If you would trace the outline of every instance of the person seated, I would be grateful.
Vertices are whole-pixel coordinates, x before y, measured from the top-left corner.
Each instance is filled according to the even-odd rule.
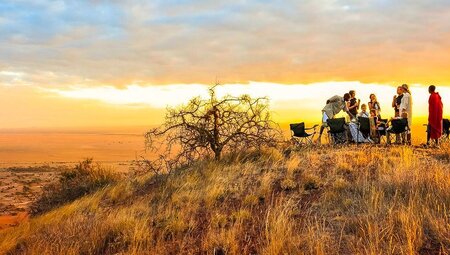
[[[407,112],[403,112],[402,111],[401,116],[398,116],[390,118],[386,124],[388,126],[387,130],[391,130],[392,129],[392,125],[389,124],[391,124],[393,120],[400,119],[406,119],[408,118],[408,114]],[[409,129],[409,126],[405,127],[408,129]]]
[[[363,117],[368,118],[370,117],[370,115],[367,111],[367,106],[366,104],[362,104],[361,106],[361,110],[360,114],[359,112],[357,116],[359,117]]]
[[[401,116],[392,117],[391,120],[390,118],[386,124],[387,125],[387,129],[386,130],[388,134],[387,137],[387,141],[389,145],[391,142],[389,131],[392,130],[393,126],[389,124],[391,124],[393,120],[404,119],[408,119],[408,114],[407,112],[403,112],[402,111]],[[399,144],[403,142],[403,143],[407,143],[408,141],[408,140],[405,136],[406,133],[401,134],[403,135],[397,134],[396,135],[396,143]],[[405,131],[409,130],[409,125],[407,124],[406,128],[405,126]]]

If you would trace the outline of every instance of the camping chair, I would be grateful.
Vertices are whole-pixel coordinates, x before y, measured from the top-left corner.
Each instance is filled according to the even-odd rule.
[[[337,144],[342,144],[347,142],[348,141],[348,137],[346,125],[345,118],[338,118],[334,119],[328,119],[327,121],[328,131],[330,143]]]
[[[450,120],[448,119],[443,119],[443,134],[441,138],[444,142],[446,142],[450,140],[449,136],[450,134]]]
[[[363,133],[364,138],[369,138],[370,136],[370,122],[369,118],[365,117],[359,117],[358,120],[359,126],[358,130],[362,135]]]
[[[386,136],[387,125],[386,124],[388,120],[386,119],[382,119],[378,120],[378,117],[371,117],[370,119],[369,117],[370,132],[370,136],[376,143],[380,144],[381,142]]]
[[[442,136],[440,138],[441,142],[446,142],[450,140],[449,138],[450,130],[450,123],[449,119],[443,119],[442,124],[443,122]],[[423,124],[423,126],[427,127],[427,128],[426,132],[428,133],[429,132],[428,128],[428,124]]]
[[[387,139],[387,128],[388,128],[386,123],[388,122],[388,119],[380,119],[381,124],[378,125],[377,129],[378,139],[378,143],[382,143],[380,142],[384,139]]]
[[[314,125],[314,126],[310,128],[306,128],[304,122],[300,122],[302,123],[298,123],[290,124],[290,128],[292,136],[291,139],[296,145],[311,145],[313,142],[313,138],[316,133],[316,129],[318,125]],[[313,132],[311,133],[306,132],[306,130],[313,130]]]
[[[391,122],[392,127],[391,128],[387,130],[387,143],[390,144],[391,144],[390,138],[390,134],[394,134],[402,136],[401,137],[402,142],[406,141],[406,134],[409,129],[408,126],[408,120],[405,118],[401,118],[403,119],[393,119]]]

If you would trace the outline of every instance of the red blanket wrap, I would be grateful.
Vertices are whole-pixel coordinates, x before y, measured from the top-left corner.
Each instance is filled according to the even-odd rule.
[[[432,92],[429,98],[429,115],[428,120],[430,127],[430,138],[433,139],[437,139],[441,137],[442,133],[442,129],[443,109],[443,105],[439,93],[436,93]]]

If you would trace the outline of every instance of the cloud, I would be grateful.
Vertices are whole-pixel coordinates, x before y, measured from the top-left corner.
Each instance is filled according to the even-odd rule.
[[[23,82],[23,78],[24,74],[20,72],[4,71],[0,71],[0,84],[2,84],[5,86],[13,86],[17,84],[21,84]]]
[[[190,1],[186,0],[156,1],[99,1],[3,1],[0,6],[0,70],[24,73],[29,79],[29,84],[52,87],[63,87],[75,85],[94,86],[102,85],[121,86],[132,83],[162,84],[173,83],[210,83],[217,77],[227,82],[244,83],[253,80],[284,83],[311,82],[333,80],[358,80],[366,82],[397,82],[450,84],[448,65],[450,58],[450,2],[444,0],[420,1],[366,1],[344,0],[294,1],[265,1],[261,0],[233,1]],[[52,74],[43,79],[42,74]]]

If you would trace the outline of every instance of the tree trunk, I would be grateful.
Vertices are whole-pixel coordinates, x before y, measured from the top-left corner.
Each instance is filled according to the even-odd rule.
[[[215,153],[215,159],[216,161],[220,160],[221,156],[221,150],[217,150],[213,153]]]
[[[214,142],[213,142],[216,148],[214,151],[216,160],[220,160],[222,148],[220,148],[219,142],[220,144],[219,137],[219,115],[218,110],[216,106],[213,107],[214,113],[214,132],[213,136]]]

